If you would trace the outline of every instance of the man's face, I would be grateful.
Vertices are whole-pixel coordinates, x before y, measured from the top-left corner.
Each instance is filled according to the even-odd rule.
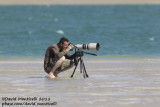
[[[69,43],[66,41],[62,44],[61,43],[61,48],[64,50],[66,50],[68,46]]]

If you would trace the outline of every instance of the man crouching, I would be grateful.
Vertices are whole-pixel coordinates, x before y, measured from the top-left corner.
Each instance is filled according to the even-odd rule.
[[[47,48],[45,55],[44,64],[44,69],[47,74],[48,72],[48,78],[53,78],[57,77],[57,76],[59,73],[64,71],[68,69],[73,67],[74,66],[74,62],[72,60],[74,59],[75,55],[75,54],[72,55],[68,54],[68,51],[72,49],[72,45],[70,44],[69,46],[69,40],[67,38],[63,37],[62,37],[59,42],[58,44],[53,44]]]

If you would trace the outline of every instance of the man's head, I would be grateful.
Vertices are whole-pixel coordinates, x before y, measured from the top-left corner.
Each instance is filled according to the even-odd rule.
[[[69,40],[67,38],[63,37],[62,37],[59,42],[59,44],[60,48],[65,50],[66,49],[67,49],[69,42]]]

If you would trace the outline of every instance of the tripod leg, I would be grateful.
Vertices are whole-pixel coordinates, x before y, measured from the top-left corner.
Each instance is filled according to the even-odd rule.
[[[84,71],[84,67],[83,60],[81,60],[81,73],[83,73],[83,77],[85,78],[86,76]]]
[[[83,69],[83,77],[86,78],[86,73],[85,75],[84,67]]]
[[[83,72],[83,76],[84,78],[88,77],[88,75],[86,71],[83,59],[81,59],[81,64],[82,66],[81,67]]]
[[[71,78],[72,78],[78,65],[79,61],[79,60],[78,58],[78,62],[74,69],[73,74],[72,72]]]
[[[83,61],[83,70],[86,77],[89,77],[86,71],[86,69]]]
[[[80,66],[81,64],[80,69],[82,74],[83,72],[83,77],[86,78],[86,73],[84,67],[84,63],[82,58],[80,61]]]
[[[74,74],[77,67],[77,65],[76,65],[72,74],[71,77],[72,78]]]
[[[80,58],[80,73],[82,73],[82,60]]]

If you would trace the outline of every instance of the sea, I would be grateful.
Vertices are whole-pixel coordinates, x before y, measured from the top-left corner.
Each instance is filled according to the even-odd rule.
[[[74,45],[78,44],[99,43],[100,47],[99,51],[83,50],[88,52],[97,54],[97,57],[90,55],[84,55],[85,58],[98,58],[102,59],[106,58],[140,58],[145,57],[160,58],[160,45],[159,47],[160,39],[160,5],[1,5],[0,8],[0,59],[34,59],[43,59],[47,47],[54,43],[58,43],[61,37],[67,37],[70,43]],[[74,50],[68,53],[74,53]]]

